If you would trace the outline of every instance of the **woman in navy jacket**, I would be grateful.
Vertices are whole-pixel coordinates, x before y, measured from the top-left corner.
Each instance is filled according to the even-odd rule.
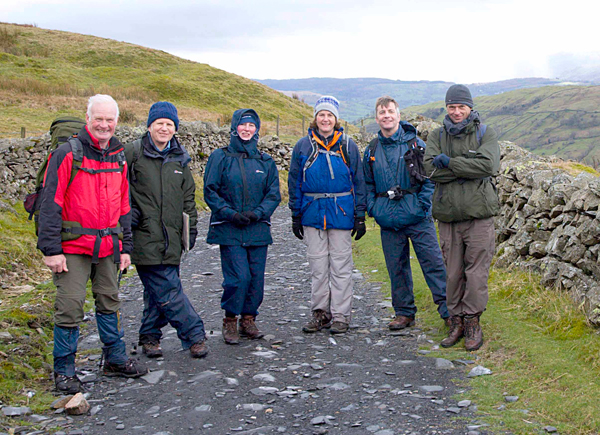
[[[238,109],[232,117],[229,147],[216,150],[209,157],[204,175],[204,198],[212,211],[207,243],[220,245],[221,261],[224,279],[221,306],[225,311],[223,323],[223,339],[228,344],[238,344],[240,335],[253,339],[261,338],[264,334],[256,327],[255,318],[263,299],[264,287],[264,276],[268,245],[272,243],[270,228],[270,217],[281,200],[277,167],[271,157],[257,150],[260,119],[253,109]],[[237,316],[241,316],[238,333]]]

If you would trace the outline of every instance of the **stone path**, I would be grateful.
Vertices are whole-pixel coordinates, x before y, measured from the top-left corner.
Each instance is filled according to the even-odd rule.
[[[201,215],[199,226],[201,233],[195,249],[189,253],[182,266],[184,288],[205,322],[210,352],[206,359],[195,360],[182,350],[174,329],[166,327],[162,343],[165,357],[152,361],[140,354],[136,355],[153,371],[143,379],[96,378],[99,345],[94,321],[90,322],[80,346],[82,356],[87,348],[97,350],[78,364],[85,378],[91,410],[90,415],[73,417],[53,416],[46,427],[58,426],[65,434],[104,434],[111,433],[164,435],[171,434],[357,434],[393,435],[406,434],[482,434],[473,411],[474,405],[452,399],[461,390],[450,380],[464,377],[465,369],[457,367],[460,363],[426,357],[418,346],[428,339],[418,328],[392,333],[386,329],[390,303],[382,299],[380,287],[364,281],[359,271],[355,273],[354,317],[348,334],[334,337],[327,331],[309,335],[301,333],[301,327],[310,315],[310,279],[304,245],[292,236],[289,212],[281,206],[274,215],[272,228],[275,242],[270,248],[267,266],[265,297],[258,320],[259,327],[268,335],[260,341],[243,340],[239,346],[226,346],[220,336],[222,313],[219,305],[222,280],[218,246],[203,244],[209,215]],[[142,286],[137,277],[132,277],[122,286],[123,312],[128,350],[135,348],[142,309]]]

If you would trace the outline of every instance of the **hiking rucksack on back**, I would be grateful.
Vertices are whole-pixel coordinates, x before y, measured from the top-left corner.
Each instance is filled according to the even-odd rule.
[[[72,138],[76,138],[77,134],[86,123],[81,119],[73,117],[63,116],[55,119],[52,123],[50,129],[51,139],[51,143],[48,149],[49,153],[38,170],[36,177],[35,189],[33,193],[27,195],[24,201],[24,208],[29,214],[29,220],[34,218],[36,230],[36,235],[38,230],[38,219],[42,196],[43,184],[49,160],[52,152],[62,144],[68,141]],[[74,160],[69,184],[73,179],[77,171],[77,167],[80,167],[83,159],[83,152],[80,141],[77,139],[71,141]]]

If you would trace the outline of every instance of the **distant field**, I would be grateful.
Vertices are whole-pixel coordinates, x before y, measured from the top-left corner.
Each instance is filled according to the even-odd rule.
[[[537,88],[523,89],[492,96],[479,97],[475,99],[475,108],[482,116],[484,123],[492,125],[499,134],[500,139],[511,141],[539,155],[557,155],[563,158],[582,161],[596,166],[600,161],[600,110],[600,86],[548,86]],[[409,107],[407,111],[419,113],[437,120],[441,122],[445,114],[443,101],[425,105]]]
[[[145,122],[150,105],[157,100],[168,100],[176,104],[183,120],[229,121],[235,108],[253,107],[265,122],[267,132],[274,135],[278,114],[280,118],[280,134],[301,135],[302,117],[312,118],[312,109],[301,101],[286,96],[257,82],[203,64],[182,59],[164,52],[113,40],[65,32],[42,29],[35,27],[0,23],[0,120],[0,137],[15,136],[25,126],[27,133],[46,132],[51,121],[57,116],[65,114],[83,116],[87,98],[96,93],[109,93],[119,102],[122,122],[130,124]]]

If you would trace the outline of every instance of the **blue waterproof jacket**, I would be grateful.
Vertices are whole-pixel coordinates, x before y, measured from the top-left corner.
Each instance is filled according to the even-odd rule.
[[[281,200],[277,167],[270,155],[260,152],[257,148],[259,125],[255,134],[249,141],[244,141],[238,136],[237,128],[243,115],[249,113],[260,119],[253,109],[239,109],[234,112],[232,118],[229,147],[215,150],[209,157],[204,175],[204,199],[212,211],[207,239],[208,244],[247,246],[258,246],[271,244],[270,218]],[[243,227],[235,226],[232,222],[233,216],[244,211],[254,211],[260,220]]]
[[[316,131],[314,133],[321,143],[315,142],[318,146],[319,151],[316,158],[309,167],[305,168],[306,163],[312,153],[313,147],[311,139],[314,130],[308,129],[308,136],[301,138],[294,147],[290,167],[288,180],[289,196],[289,205],[293,216],[302,216],[302,225],[322,229],[336,229],[351,230],[354,226],[354,216],[364,217],[366,209],[366,191],[359,148],[352,139],[348,139],[348,162],[345,162],[340,148],[343,143],[343,129],[338,130],[328,138],[322,138]],[[338,136],[337,141],[330,147],[328,152],[326,147]]]
[[[400,121],[399,129],[391,138],[385,138],[379,133],[378,138],[379,142],[372,157],[370,146],[365,150],[363,165],[367,190],[367,211],[383,229],[398,229],[415,224],[431,214],[431,199],[434,188],[434,184],[428,179],[421,185],[417,192],[410,194],[405,194],[400,200],[392,200],[387,197],[378,197],[377,194],[385,192],[398,185],[403,191],[419,186],[411,186],[409,172],[403,158],[409,147],[409,143],[415,139],[417,133],[415,127],[404,121]],[[425,144],[421,139],[417,139],[419,145],[425,148]]]

